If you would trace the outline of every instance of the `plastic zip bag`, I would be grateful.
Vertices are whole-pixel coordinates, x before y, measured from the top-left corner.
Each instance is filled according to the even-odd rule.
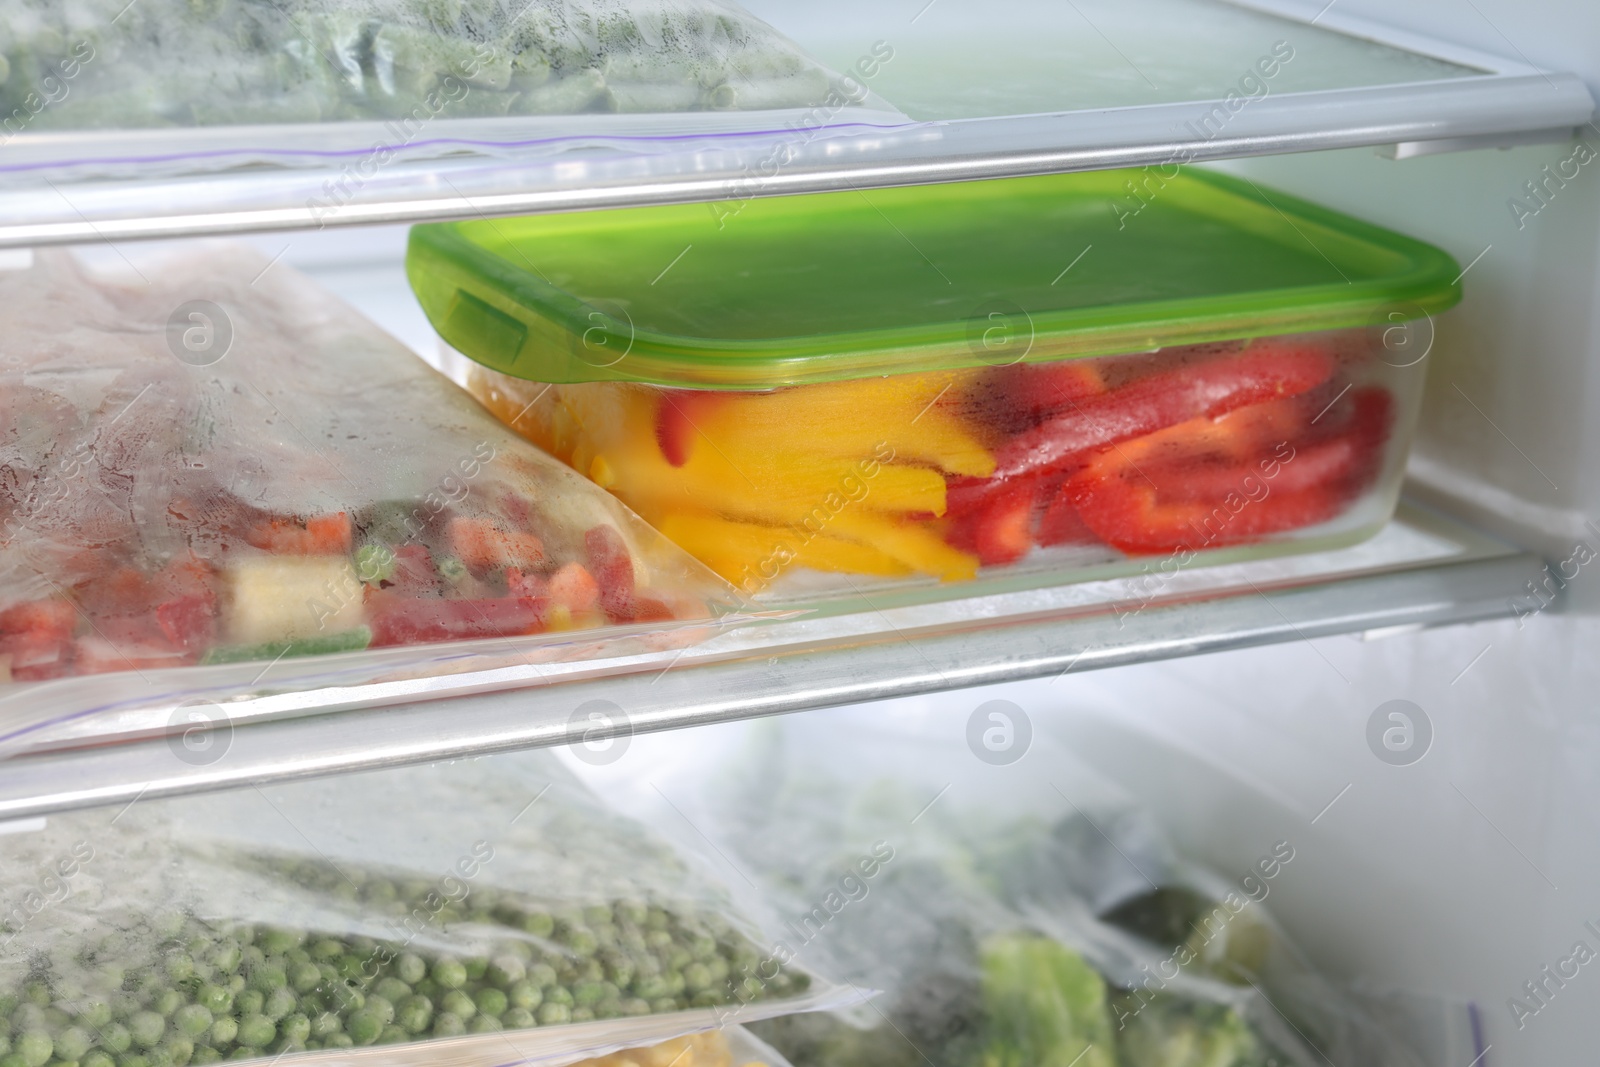
[[[11,149],[0,173],[171,175],[263,162],[292,166],[344,165],[342,174],[314,198],[331,210],[395,161],[462,153],[538,155],[603,144],[632,152],[679,148],[683,139],[822,129],[859,120],[907,122],[870,92],[862,76],[835,73],[810,58],[776,30],[729,0],[145,0],[91,0],[65,5],[39,0],[3,0],[0,4],[0,143]]]
[[[0,703],[0,746],[25,744],[40,727],[130,709],[232,703],[230,714],[275,694],[281,711],[415,696],[441,676],[459,675],[494,688],[537,680],[540,663],[679,647],[705,636],[740,603],[737,594],[591,484],[506,431],[466,395],[371,323],[291,271],[241,247],[217,246],[145,265],[126,287],[92,279],[63,254],[41,255],[34,270],[0,275],[6,350],[0,361],[0,683]],[[73,676],[125,671],[107,684]]]
[[[640,789],[630,799],[627,761],[585,773],[606,777],[605,794],[642,817],[691,820],[790,917],[783,936],[796,958],[856,986],[883,990],[879,999],[832,1015],[796,1015],[754,1026],[799,1067],[916,1067],[929,1059],[947,1067],[1157,1067],[1304,1067],[1377,1063],[1415,1067],[1414,1052],[1370,1017],[1348,992],[1315,972],[1262,905],[1294,856],[1292,842],[1264,842],[1259,864],[1233,881],[1183,861],[1130,797],[1014,716],[1021,710],[1003,701],[1028,759],[984,766],[981,737],[952,717],[919,714],[916,700],[860,709],[720,727],[695,739],[692,759],[670,735],[641,739],[627,758],[650,763],[652,787],[672,794],[670,813]],[[862,868],[863,849],[874,840],[886,843],[893,860]]]
[[[184,800],[152,802],[54,817],[43,831],[1,839],[0,1008],[7,1054],[32,1067],[51,1061],[162,1067],[308,1052],[327,1062],[446,1064],[567,1063],[789,1011],[836,1007],[860,998],[792,967],[758,977],[752,928],[731,910],[728,895],[687,856],[600,806],[541,752]]]

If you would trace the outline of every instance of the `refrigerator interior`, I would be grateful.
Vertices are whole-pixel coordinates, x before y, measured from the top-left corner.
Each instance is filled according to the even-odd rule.
[[[955,757],[949,803],[1057,807],[1043,744],[1010,767],[967,760],[967,725],[980,704],[1005,699],[1024,712],[1039,736],[1104,774],[1151,811],[1186,855],[1223,872],[1246,869],[1272,841],[1293,841],[1298,860],[1274,888],[1272,910],[1317,966],[1359,990],[1376,1012],[1388,1014],[1438,1067],[1585,1063],[1590,1056],[1600,981],[1580,971],[1557,984],[1543,977],[1600,926],[1600,735],[1589,720],[1599,686],[1600,588],[1589,565],[1600,544],[1600,164],[1549,174],[1575,157],[1571,140],[1395,158],[1364,147],[1208,163],[1444,246],[1464,265],[1465,302],[1438,322],[1423,414],[1411,466],[1413,496],[1556,562],[1562,604],[1529,599],[1516,618],[1446,627],[1329,636],[1020,682],[805,713],[782,727],[813,740],[831,738],[861,764],[894,766],[893,729],[913,730]],[[1364,0],[1296,6],[1308,18],[1322,9],[1581,77],[1600,95],[1600,6],[1569,0],[1421,0],[1401,6]],[[403,226],[279,232],[242,238],[320,281],[430,360],[439,343],[405,285]],[[671,822],[671,803],[690,793],[705,754],[731,752],[761,721],[636,736],[621,759],[599,766],[567,757],[567,767],[652,819]],[[969,25],[988,63],[1008,63],[999,12],[960,0],[917,1],[854,12],[857,22],[883,21],[885,40],[941,40]],[[827,43],[827,7],[799,15],[782,1],[748,5],[832,63],[850,59],[851,42]],[[942,89],[925,67],[890,68],[942,108],[993,106]],[[1394,701],[1404,701],[1422,755],[1383,747]],[[1115,57],[1088,41],[1122,94],[1146,95]],[[1227,61],[1192,75],[1209,86],[1233,68]],[[1474,1047],[1467,1005],[1480,1013],[1483,1047]],[[1600,129],[1579,135],[1600,150]],[[1526,988],[1544,982],[1545,1004]]]

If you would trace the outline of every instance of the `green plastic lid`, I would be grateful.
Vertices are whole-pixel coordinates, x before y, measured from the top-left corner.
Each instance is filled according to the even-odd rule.
[[[411,230],[407,267],[411,283],[433,325],[450,345],[486,366],[526,379],[561,383],[612,379],[691,388],[753,389],[897,373],[1143,351],[1169,345],[1405,321],[1448,308],[1460,299],[1458,264],[1439,248],[1248,182],[1190,168],[1166,179],[1153,168],[926,186],[422,225]]]

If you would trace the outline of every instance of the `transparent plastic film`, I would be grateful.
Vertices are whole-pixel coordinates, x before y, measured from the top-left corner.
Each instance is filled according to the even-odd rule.
[[[258,161],[311,165],[372,147],[383,166],[400,156],[427,157],[455,151],[538,152],[603,141],[608,133],[647,151],[653,133],[669,141],[690,134],[769,130],[778,123],[737,116],[754,112],[812,116],[811,126],[825,126],[842,115],[882,108],[858,73],[838,74],[818,64],[760,19],[725,0],[240,0],[99,0],[65,5],[34,0],[5,0],[0,10],[0,140],[24,150],[9,169],[20,172],[78,166],[119,173],[181,172]],[[221,139],[195,136],[184,131],[225,128]]]
[[[86,276],[67,255],[42,256],[33,270],[0,274],[7,347],[0,366],[0,456],[0,747],[23,743],[40,724],[122,708],[230,701],[341,686],[338,703],[360,703],[359,687],[595,656],[676,647],[705,635],[740,602],[734,592],[593,485],[504,430],[466,395],[377,327],[281,265],[232,246],[207,246],[166,259],[130,263],[126,285]],[[121,672],[109,689],[85,676]]]
[[[1294,841],[1266,841],[1247,871],[1226,874],[1188,862],[1126,790],[1085,765],[1036,718],[1004,699],[992,699],[968,718],[915,699],[721,728],[690,748],[663,734],[629,756],[652,767],[648,789],[632,785],[624,764],[587,771],[619,805],[662,827],[687,819],[756,884],[783,918],[772,953],[820,968],[837,980],[883,992],[865,1006],[753,1024],[798,1067],[909,1067],[928,1062],[964,1067],[1093,1064],[1102,1067],[1295,1067],[1418,1063],[1404,1041],[1366,1014],[1348,987],[1316,972],[1272,917],[1273,893],[1302,871]],[[991,749],[981,731],[996,727],[1011,731]]]
[[[726,1028],[782,1012],[827,1009],[859,999],[793,967],[754,974],[761,955],[725,891],[663,842],[599,805],[543,753],[488,765],[461,763],[190,801],[153,802],[56,818],[43,830],[4,838],[5,952],[0,958],[0,1035],[23,1064],[199,1064],[230,1060],[476,1065],[527,1063],[555,1065],[605,1056],[602,1067],[771,1063],[762,1049]],[[639,1049],[705,1031],[718,1033],[647,1052]]]

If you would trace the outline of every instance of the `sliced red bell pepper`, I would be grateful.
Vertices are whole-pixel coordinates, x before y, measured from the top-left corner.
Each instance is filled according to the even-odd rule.
[[[1085,399],[1106,391],[1098,360],[1069,359],[1049,363],[1021,364],[995,368],[985,374],[965,399],[964,408],[970,419],[1005,433],[1016,433]]]
[[[679,467],[688,461],[700,432],[698,428],[701,419],[726,400],[727,394],[716,391],[688,390],[661,390],[660,401],[657,408],[655,430],[657,442],[665,459],[674,467]]]
[[[394,566],[388,577],[381,585],[382,589],[400,596],[417,597],[442,595],[442,586],[433,557],[424,545],[409,543],[394,550]]]
[[[1380,468],[1392,416],[1392,400],[1384,389],[1367,387],[1351,391],[1331,429],[1317,433],[1309,423],[1295,439],[1280,441],[1267,452],[1258,450],[1236,460],[1233,452],[1216,452],[1217,428],[1213,420],[1197,419],[1106,451],[1063,488],[1086,525],[1104,542],[1129,553],[1191,550],[1245,542],[1272,533],[1323,522],[1337,515],[1371,484]]]
[[[540,632],[546,627],[550,601],[541,597],[520,597],[453,599],[438,597],[409,597],[380,590],[369,593],[366,599],[373,647],[382,646],[487,637],[506,637]]]
[[[1064,482],[1055,487],[1050,499],[1038,522],[1037,541],[1041,546],[1051,546],[1071,544],[1095,544],[1098,539],[1080,517]]]
[[[1000,482],[973,505],[965,503],[960,513],[951,516],[946,539],[953,547],[976,554],[983,565],[1001,565],[1014,562],[1026,555],[1033,545],[1033,519],[1041,480],[1036,477],[1023,477]]]
[[[584,541],[589,563],[588,568],[598,586],[599,604],[611,622],[632,622],[636,610],[635,577],[632,557],[619,532],[609,525],[598,525],[585,532]]]
[[[997,450],[995,477],[1000,478],[1052,467],[1074,453],[1130,440],[1200,417],[1210,417],[1273,398],[1298,395],[1316,387],[1333,375],[1336,365],[1331,356],[1316,347],[1262,343],[1236,354],[1149,375],[1114,391],[1088,398],[1011,439]]]

